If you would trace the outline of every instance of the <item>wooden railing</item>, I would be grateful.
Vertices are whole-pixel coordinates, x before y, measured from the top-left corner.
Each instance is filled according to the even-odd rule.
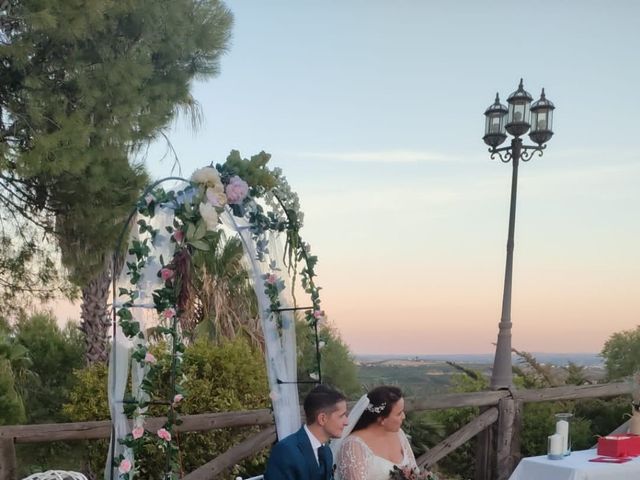
[[[233,427],[267,426],[267,428],[232,448],[206,465],[188,475],[192,475],[207,467],[206,472],[214,472],[210,477],[197,476],[193,478],[212,478],[252,454],[274,442],[276,438],[272,413],[268,408],[259,410],[213,413],[181,416],[182,424],[176,427],[177,432],[200,432]],[[0,427],[0,480],[15,480],[17,476],[17,464],[14,445],[25,443],[45,443],[59,441],[105,439],[111,436],[111,421],[92,421],[90,422],[27,425]],[[145,427],[149,430],[154,431],[162,427],[167,419],[163,417],[146,418]]]
[[[481,407],[481,412],[477,417],[417,459],[419,466],[431,466],[475,436],[481,433],[480,447],[484,449],[476,469],[476,478],[484,480],[491,478],[506,480],[510,475],[519,456],[519,435],[523,404],[528,403],[612,397],[631,393],[631,385],[627,382],[582,386],[567,386],[533,390],[495,391],[435,395],[421,399],[407,399],[406,410],[410,412],[470,407]],[[267,408],[262,410],[186,415],[181,417],[183,423],[176,428],[180,432],[192,432],[234,427],[265,426],[262,430],[184,477],[184,480],[205,480],[217,478],[234,465],[274,442],[276,437],[272,414]],[[10,426],[0,427],[0,480],[15,480],[18,475],[14,444],[109,438],[112,424],[108,421],[89,422]],[[147,418],[146,427],[151,430],[161,428],[166,418]],[[497,449],[493,452],[491,437],[497,433]]]
[[[440,395],[420,401],[408,401],[410,411],[432,410],[448,408],[471,407],[483,407],[482,413],[477,417],[417,459],[419,466],[426,467],[434,464],[478,434],[482,434],[479,443],[478,461],[476,467],[476,480],[494,479],[499,480],[508,480],[520,457],[520,448],[519,441],[522,418],[522,408],[524,403],[532,403],[613,397],[631,393],[631,385],[625,382],[582,386],[568,386],[531,390],[498,391]],[[497,435],[496,450],[493,449],[492,435]]]

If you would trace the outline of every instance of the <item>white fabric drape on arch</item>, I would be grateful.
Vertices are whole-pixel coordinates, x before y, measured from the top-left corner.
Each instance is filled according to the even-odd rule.
[[[140,386],[146,369],[135,360],[131,360],[131,353],[141,343],[146,341],[136,338],[132,340],[125,336],[119,324],[116,322],[115,340],[113,338],[109,362],[108,389],[108,402],[115,436],[112,436],[105,467],[104,479],[108,480],[112,478],[116,479],[120,476],[117,467],[111,465],[111,452],[113,447],[115,459],[121,454],[134,463],[133,456],[130,449],[120,444],[117,440],[126,436],[130,431],[129,424],[123,410],[123,402],[130,370],[131,376],[132,395],[139,401],[149,400]],[[131,311],[134,321],[139,322],[141,331],[145,334],[147,329],[158,324],[158,315],[155,311],[152,295],[154,290],[162,286],[162,281],[157,274],[161,268],[160,255],[166,260],[173,257],[174,244],[170,243],[170,236],[164,227],[171,224],[173,217],[173,209],[163,206],[156,206],[154,217],[146,222],[159,231],[151,246],[152,250],[138,283],[133,286],[127,273],[126,262],[136,260],[134,255],[128,254],[125,258],[125,265],[116,282],[116,301],[112,308],[119,309],[123,302],[117,295],[120,288],[137,289],[139,294]],[[127,244],[140,239],[137,226],[133,226]],[[142,425],[143,418],[139,416],[136,420],[137,425]],[[142,416],[146,409],[137,412]]]
[[[253,287],[257,298],[259,313],[265,341],[265,355],[271,397],[278,438],[282,439],[300,428],[301,421],[297,383],[297,358],[295,324],[295,317],[292,311],[280,312],[282,329],[277,326],[277,314],[270,311],[270,301],[265,292],[264,275],[273,273],[273,266],[279,277],[288,280],[287,271],[283,258],[283,242],[281,237],[270,231],[268,237],[268,252],[262,261],[258,260],[255,242],[252,236],[249,223],[245,219],[236,217],[227,208],[220,217],[222,224],[237,232],[242,242],[246,256],[250,263],[251,269],[250,273]],[[290,289],[290,282],[286,281],[286,288],[280,295],[281,308],[291,308],[293,304],[288,293]]]
[[[276,314],[270,311],[270,301],[265,292],[264,274],[275,273],[285,280],[286,288],[280,295],[281,308],[289,308],[293,306],[289,293],[291,287],[283,257],[283,237],[272,232],[267,235],[269,251],[261,262],[258,258],[255,242],[248,223],[244,218],[234,217],[227,206],[220,216],[223,225],[239,235],[250,269],[249,273],[256,296],[265,343],[265,357],[269,381],[270,392],[278,437],[283,438],[299,429],[301,422],[297,384],[297,359],[295,325],[295,317],[292,311],[280,313],[282,328],[278,328]],[[140,385],[146,370],[131,358],[131,353],[142,340],[127,338],[117,323],[109,362],[108,399],[115,436],[111,438],[111,443],[105,471],[105,480],[119,477],[117,468],[110,464],[112,447],[116,458],[121,454],[133,462],[130,449],[119,444],[117,439],[125,437],[131,430],[123,410],[123,400],[131,367],[133,396],[140,401],[146,400]],[[134,321],[138,321],[142,332],[158,324],[158,316],[154,308],[152,292],[163,285],[157,274],[161,267],[159,259],[161,254],[166,262],[172,258],[174,247],[164,227],[173,222],[173,210],[165,206],[156,206],[155,216],[147,222],[158,231],[150,256],[139,281],[135,286],[131,285],[126,266],[121,273],[116,283],[116,293],[121,288],[138,288],[139,296],[131,310]],[[133,227],[128,242],[139,239],[138,229]],[[127,255],[125,261],[135,261],[134,255]],[[122,306],[122,301],[116,300],[115,310]],[[137,419],[138,426],[142,423],[142,416]]]

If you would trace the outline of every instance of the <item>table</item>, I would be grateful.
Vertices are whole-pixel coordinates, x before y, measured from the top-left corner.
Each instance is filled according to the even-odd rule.
[[[530,457],[522,459],[509,480],[625,480],[640,479],[640,457],[634,458],[628,462],[619,464],[588,462],[593,458],[598,457],[596,449],[577,451],[560,460],[549,460],[546,456]]]

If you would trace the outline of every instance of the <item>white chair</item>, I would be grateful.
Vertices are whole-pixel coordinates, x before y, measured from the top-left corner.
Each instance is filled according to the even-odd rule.
[[[32,474],[22,480],[87,480],[87,477],[81,473],[77,472],[57,470],[50,470],[45,472],[37,473]]]

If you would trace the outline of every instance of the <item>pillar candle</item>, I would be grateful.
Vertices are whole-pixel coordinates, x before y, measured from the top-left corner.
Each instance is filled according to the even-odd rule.
[[[566,454],[569,448],[568,444],[569,424],[566,420],[559,420],[556,424],[556,434],[559,434],[562,438],[562,454]]]
[[[548,437],[548,454],[555,456],[563,456],[563,442],[561,434],[556,433]]]

